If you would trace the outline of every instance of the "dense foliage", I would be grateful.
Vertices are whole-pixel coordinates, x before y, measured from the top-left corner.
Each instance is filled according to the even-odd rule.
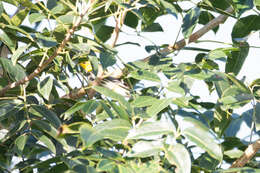
[[[188,10],[181,9],[184,0],[50,0],[43,1],[17,0],[1,0],[0,5],[0,62],[1,66],[0,89],[0,119],[1,123],[0,138],[0,172],[11,172],[15,170],[21,172],[97,172],[140,173],[175,172],[180,173],[203,172],[260,172],[259,155],[254,153],[250,159],[239,168],[228,168],[224,165],[230,165],[241,156],[250,143],[235,136],[240,129],[240,124],[244,122],[252,127],[249,135],[257,135],[260,128],[260,78],[260,74],[249,86],[236,77],[240,71],[251,47],[244,39],[252,32],[260,31],[260,0],[201,0],[198,4],[188,0],[194,6]],[[126,63],[118,55],[117,46],[138,45],[138,43],[128,42],[118,44],[117,40],[122,27],[126,26],[136,30],[137,36],[143,32],[163,32],[163,28],[155,20],[164,15],[172,15],[183,20],[179,38],[183,36],[184,40],[175,43],[171,46],[154,44],[145,47],[146,51],[155,53],[143,60]],[[191,62],[173,63],[174,51],[182,51],[189,42],[194,42],[207,31],[194,33],[195,26],[218,32],[219,26],[228,16],[237,20],[231,34],[233,44],[211,50],[188,47],[199,54]],[[218,98],[217,102],[202,102],[198,96],[190,93],[192,85],[197,80],[205,82],[210,92],[217,92]],[[233,111],[247,104],[252,104],[251,109],[240,115],[234,115]],[[9,14],[6,8],[8,4],[14,9],[15,14]],[[219,70],[219,62],[225,63],[225,71]],[[72,88],[75,81],[82,84],[76,88]],[[108,20],[115,20],[115,25],[109,24]],[[167,85],[163,80],[162,76],[168,80]],[[150,81],[149,86],[142,81]],[[219,23],[217,16],[221,17]],[[175,93],[174,98],[171,93]]]

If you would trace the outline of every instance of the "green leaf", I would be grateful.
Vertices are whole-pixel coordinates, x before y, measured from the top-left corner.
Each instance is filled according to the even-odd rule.
[[[231,149],[233,150],[228,150],[224,152],[224,155],[228,156],[229,158],[234,159],[240,158],[243,154],[244,152],[238,149]]]
[[[144,107],[152,105],[152,104],[158,100],[158,99],[155,98],[150,96],[138,96],[132,103],[133,106],[136,107]]]
[[[57,6],[57,0],[48,0],[47,3],[47,7],[50,11],[51,10]]]
[[[8,100],[4,101],[1,101],[0,104],[0,121],[5,119],[9,117],[11,115],[15,115],[18,111],[22,109],[24,105],[22,104],[24,103],[19,100]]]
[[[89,100],[85,102],[78,102],[75,104],[69,109],[64,113],[64,119],[68,119],[71,118],[71,115],[80,110],[84,111],[85,114],[89,114],[93,112],[98,106],[100,104],[94,100]]]
[[[114,109],[118,116],[119,117],[122,119],[128,120],[129,122],[129,118],[130,116],[125,109],[113,102],[111,102],[109,101],[110,104],[113,109]]]
[[[163,145],[162,141],[139,141],[133,145],[132,150],[126,154],[126,156],[131,157],[139,157],[143,158],[153,156],[158,154],[163,149]]]
[[[37,86],[39,93],[47,100],[49,100],[49,98],[53,85],[53,79],[49,76],[48,76],[43,79],[41,79]]]
[[[101,52],[100,55],[100,62],[103,68],[105,69],[110,66],[114,65],[116,63],[116,59],[115,59],[114,55],[108,52]]]
[[[220,98],[225,90],[231,86],[230,81],[229,83],[228,79],[225,74],[218,72],[217,72],[215,76],[216,80],[213,82],[215,86],[217,93],[219,97]]]
[[[137,70],[139,71],[134,71],[130,73],[128,77],[131,77],[138,80],[145,80],[157,82],[160,82],[160,78],[156,75],[158,74],[145,70]]]
[[[22,135],[17,138],[16,139],[14,143],[15,146],[14,146],[17,153],[18,154],[21,156],[22,156],[25,145],[28,139],[28,135],[24,134]]]
[[[199,18],[199,19],[198,23],[204,25],[208,24],[207,23],[215,18],[210,12],[206,11],[201,11]],[[213,29],[212,30],[216,33],[218,31],[219,27],[218,25],[217,27],[216,27]]]
[[[165,8],[168,13],[171,14],[177,18],[178,11],[177,10],[173,4],[173,3],[168,2],[165,0],[160,0],[161,5]]]
[[[103,42],[106,42],[111,36],[114,30],[114,27],[109,26],[105,25],[106,20],[101,20],[93,22],[93,25],[94,31],[98,39],[99,39]]]
[[[126,101],[122,95],[120,95],[113,91],[109,89],[99,86],[94,86],[93,89],[94,89],[98,92],[117,101],[121,104],[126,108],[129,110],[130,110],[130,104]]]
[[[37,33],[35,35],[37,39],[37,42],[40,46],[48,48],[54,47],[58,44],[56,40],[52,37],[47,37],[41,34]]]
[[[163,30],[160,24],[158,23],[153,23],[149,25],[143,28],[142,27],[142,32],[163,32]]]
[[[31,107],[43,117],[45,117],[54,127],[58,129],[61,125],[61,121],[60,120],[57,116],[53,111],[49,110],[43,106],[37,105],[32,105]]]
[[[74,21],[75,23],[76,17],[76,16],[70,14],[66,14],[66,15],[59,16],[57,21],[60,21],[64,24],[73,24]]]
[[[176,81],[172,81],[168,83],[167,90],[174,92],[179,93],[183,95],[185,95],[185,90],[180,86],[180,82]]]
[[[256,131],[259,131],[260,129],[260,103],[259,102],[257,103],[256,104],[253,108],[254,109],[253,113],[254,113],[253,117],[255,125]]]
[[[238,14],[239,16],[246,11],[252,9],[254,7],[253,0],[233,0],[233,2],[234,2],[236,6],[234,7],[236,7],[236,11],[238,11]]]
[[[146,139],[156,137],[163,135],[166,135],[174,132],[175,131],[175,127],[171,124],[167,122],[155,121],[157,122],[145,122],[139,126],[130,130],[128,135],[127,138],[130,139]]]
[[[97,165],[97,170],[100,171],[111,171],[116,167],[116,163],[114,161],[106,159],[104,159],[100,161]]]
[[[28,45],[20,47],[14,51],[12,56],[11,59],[12,62],[15,67],[16,64],[18,59],[24,52],[24,51],[30,47],[30,44],[28,44]]]
[[[0,17],[4,11],[4,7],[2,2],[0,2]]]
[[[12,24],[16,25],[14,26],[19,26],[24,20],[28,14],[29,12],[30,11],[26,8],[22,10],[18,10],[20,11],[14,15],[11,19]]]
[[[158,100],[155,102],[153,102],[152,106],[147,108],[147,114],[151,116],[157,115],[157,114],[172,103],[173,99],[171,98],[169,99],[162,99]]]
[[[23,67],[18,64],[14,65],[13,64],[11,60],[6,58],[0,58],[0,61],[4,70],[8,73],[12,80],[13,80],[17,81],[22,79],[26,77],[27,76],[24,69],[23,68]]]
[[[58,134],[58,130],[49,123],[49,122],[41,120],[34,120],[30,123],[33,123],[31,124],[37,126],[37,130],[38,128],[42,131],[48,134],[55,139],[62,144],[65,150],[67,151],[71,151],[71,147],[69,146],[68,145],[65,139],[61,138],[57,138]]]
[[[185,127],[187,128],[184,127],[183,133],[189,140],[193,142],[199,147],[204,150],[208,152],[209,155],[218,160],[221,161],[223,156],[221,146],[216,142],[216,138],[212,133],[209,128],[208,128],[203,124],[199,121],[195,119],[188,117],[186,117],[183,119],[187,126]]]
[[[112,119],[114,120],[103,122],[105,123],[98,124],[97,126],[93,127],[92,127],[88,125],[83,125],[80,129],[80,136],[84,143],[85,148],[86,147],[89,147],[99,140],[106,139],[106,138],[110,139],[114,141],[120,141],[124,140],[128,133],[129,129],[131,129],[131,125],[128,121],[121,119]]]
[[[5,27],[9,29],[15,31],[13,32],[18,32],[25,35],[30,41],[34,42],[35,41],[29,33],[23,29],[21,28],[23,27],[20,27],[12,25],[5,25]]]
[[[49,150],[54,154],[56,154],[56,148],[52,141],[46,136],[41,133],[33,132],[32,132],[35,137],[41,142],[46,145]]]
[[[188,12],[185,16],[183,20],[182,28],[182,32],[185,38],[185,39],[189,38],[189,37],[192,33],[198,21],[200,14],[200,8],[196,7],[197,8],[194,8],[188,11]]]
[[[46,18],[47,17],[43,14],[41,13],[31,13],[29,17],[29,22],[32,24],[36,22],[42,21],[42,20]]]
[[[246,42],[242,42],[244,43],[240,43],[239,48],[240,46],[240,50],[239,51],[235,51],[231,53],[231,56],[228,56],[225,68],[225,72],[228,73],[234,73],[236,76],[239,73],[243,65],[245,60],[248,55],[249,49],[249,44]]]
[[[232,32],[231,36],[233,41],[241,42],[242,41],[246,41],[246,37],[250,35],[249,34],[253,31],[256,31],[260,29],[260,16],[256,15],[250,15],[239,19],[234,26]]]
[[[191,161],[189,153],[185,147],[181,144],[177,144],[175,145],[170,145],[170,146],[165,148],[165,155],[167,159],[171,164],[176,166],[177,168],[175,169],[176,173],[190,173],[191,171]]]
[[[230,81],[232,81],[234,85],[244,92],[249,93],[247,94],[251,93],[250,89],[242,82],[239,80],[235,78],[236,77],[230,74],[225,74],[228,79],[230,79]]]
[[[15,51],[16,46],[15,42],[16,41],[12,39],[8,36],[7,32],[6,34],[3,30],[0,30],[1,32],[0,36],[0,40],[11,50],[11,52]]]
[[[127,13],[125,17],[124,24],[132,28],[136,28],[138,24],[138,18],[135,14],[130,11],[128,12]]]
[[[222,96],[219,100],[219,102],[223,104],[222,107],[224,109],[229,109],[238,108],[243,106],[248,103],[253,99],[253,95],[250,93],[245,92],[239,88],[235,86],[231,86],[231,87],[227,89],[223,92]]]

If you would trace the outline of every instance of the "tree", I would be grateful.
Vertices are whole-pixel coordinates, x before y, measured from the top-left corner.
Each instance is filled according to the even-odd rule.
[[[0,62],[2,70],[0,81],[0,113],[1,129],[0,168],[1,172],[11,172],[15,170],[22,172],[112,172],[128,173],[145,172],[176,172],[180,173],[197,172],[258,172],[260,167],[257,153],[260,148],[260,140],[247,142],[235,136],[243,121],[252,126],[250,135],[257,135],[260,128],[260,78],[256,78],[249,86],[237,77],[251,46],[245,41],[250,33],[260,30],[259,1],[248,0],[244,1],[232,0],[221,1],[209,0],[201,0],[188,10],[181,9],[182,1],[170,0],[76,0],[51,0],[34,2],[29,0],[1,0],[0,5],[1,53]],[[149,45],[144,48],[149,52],[155,52],[147,58],[125,64],[118,55],[117,46],[130,44],[139,46],[133,42],[117,43],[122,27],[127,26],[136,30],[137,36],[141,32],[162,32],[162,27],[155,20],[167,13],[184,19],[180,30],[184,38],[170,45]],[[229,17],[236,19],[231,35],[233,43],[226,47],[210,50],[187,46],[192,42],[199,42],[199,38],[210,30],[217,32],[220,25]],[[205,81],[210,92],[217,92],[219,99],[215,102],[201,102],[198,96],[191,94],[190,90],[195,80]],[[198,52],[194,62],[175,64],[172,60],[175,52],[189,49]],[[251,102],[252,108],[238,117],[232,116],[233,111]],[[12,17],[4,7],[8,3],[18,8]],[[168,79],[167,85],[162,85],[159,72]],[[153,86],[139,85],[142,80],[154,82]],[[71,82],[79,81],[82,86],[72,89]],[[225,61],[225,71],[219,70],[219,61]],[[115,26],[106,24],[109,19],[115,19]],[[170,92],[179,94],[179,97],[168,97]],[[199,24],[201,28],[194,33],[194,27]],[[231,168],[223,169],[223,164],[229,164]],[[41,24],[50,26],[41,29]],[[123,68],[118,67],[119,62],[123,64]],[[250,10],[255,14],[247,15]],[[91,34],[84,34],[87,30]]]

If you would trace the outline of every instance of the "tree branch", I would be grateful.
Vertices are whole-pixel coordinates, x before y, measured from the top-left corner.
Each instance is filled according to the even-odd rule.
[[[224,23],[228,16],[226,15],[221,15],[216,18],[212,20],[207,24],[201,28],[201,29],[194,33],[189,37],[189,39],[188,43],[194,42],[196,41],[202,36],[209,31],[222,23]],[[171,45],[161,50],[157,53],[149,56],[143,59],[142,61],[147,62],[153,56],[159,53],[161,55],[165,56],[175,51],[175,50],[179,50],[186,46],[185,39],[183,39],[173,44],[175,45]],[[122,70],[117,70],[116,74],[114,73],[113,75],[118,77],[116,78],[118,78],[122,77],[123,73]],[[83,90],[85,91],[85,94],[81,91],[83,91],[82,88],[80,89],[78,89],[79,95],[82,96],[84,95],[87,94],[87,90]],[[226,10],[224,11],[228,14],[229,14],[233,12],[233,8],[231,7],[230,7]],[[68,98],[70,94],[66,95],[62,97]],[[76,98],[74,97],[73,97],[74,99]],[[98,80],[100,80],[99,78]],[[97,84],[96,82],[95,84]],[[76,92],[77,94],[77,91]]]
[[[257,141],[252,144],[249,145],[242,156],[235,161],[230,168],[236,168],[243,167],[247,162],[251,160],[260,149],[260,139],[257,140]]]
[[[67,43],[70,39],[72,35],[75,31],[76,29],[80,24],[83,18],[90,8],[91,6],[92,1],[91,1],[88,7],[82,12],[77,20],[73,25],[71,29],[67,32],[66,36],[62,42],[50,58],[46,60],[43,64],[39,65],[33,72],[24,78],[18,81],[12,83],[8,85],[2,89],[0,91],[0,96],[2,96],[10,89],[14,88],[31,80],[43,71],[53,60],[64,48]]]

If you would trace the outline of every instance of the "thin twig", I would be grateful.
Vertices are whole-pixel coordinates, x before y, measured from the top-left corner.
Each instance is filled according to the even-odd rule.
[[[228,16],[223,14],[218,17],[212,20],[207,24],[199,30],[190,36],[189,39],[188,43],[194,42],[196,41],[202,36],[209,31],[222,23],[224,23]],[[185,47],[186,46],[185,39],[182,39],[174,44],[167,47],[161,50],[160,50],[155,54],[149,56],[143,59],[142,61],[147,62],[153,56],[158,54],[158,53],[163,56],[165,56],[175,51],[175,50],[179,50]],[[79,94],[73,94],[75,97],[75,95],[83,97],[82,96],[86,94],[90,95],[86,89],[85,93],[81,92],[84,90],[80,89],[78,90]],[[113,74],[119,78],[122,77],[123,73],[122,70],[120,70],[119,69],[118,74],[119,75]],[[233,12],[233,8],[231,7],[230,7],[224,12],[228,13],[228,14]],[[100,78],[98,78],[99,81],[91,84],[92,86],[96,86],[96,85],[101,83],[100,80]],[[62,97],[66,98],[70,98],[71,93]],[[94,93],[91,89],[91,94],[92,96],[95,92]],[[74,97],[73,97],[74,99],[76,98]],[[79,98],[78,96],[77,98]]]
[[[83,18],[90,8],[92,6],[90,5],[86,8],[84,12],[81,13],[78,19],[74,24],[71,29],[67,32],[66,36],[60,45],[49,59],[48,59],[41,65],[36,68],[31,74],[20,80],[12,83],[8,85],[2,89],[0,91],[0,96],[2,96],[10,89],[14,88],[31,80],[42,72],[53,60],[57,55],[61,53],[67,43],[70,39],[73,34],[78,26],[79,26]]]

